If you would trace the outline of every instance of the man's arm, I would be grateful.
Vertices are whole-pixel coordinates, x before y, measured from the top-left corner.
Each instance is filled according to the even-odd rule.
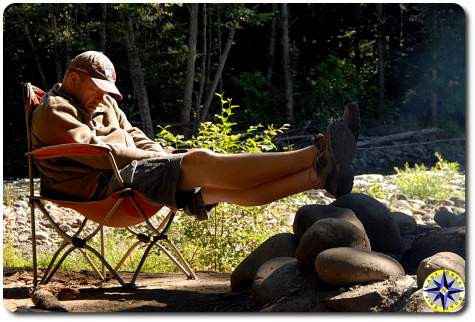
[[[164,149],[159,143],[154,141],[150,139],[138,128],[131,125],[126,116],[124,112],[120,108],[119,109],[115,100],[111,100],[112,105],[116,112],[118,119],[120,127],[129,133],[132,137],[137,148],[148,151],[158,152],[164,154],[168,153]]]
[[[110,147],[113,155],[119,168],[123,167],[134,160],[144,159],[158,157],[164,154],[157,151],[149,151],[117,144],[111,144],[105,143],[98,139],[93,131],[85,124],[80,121],[79,111],[71,105],[54,98],[52,98],[49,106],[41,106],[35,111],[33,119],[32,130],[35,139],[45,146],[69,143],[80,143],[106,145]],[[112,167],[107,159],[102,157],[67,157],[97,169],[112,169]]]

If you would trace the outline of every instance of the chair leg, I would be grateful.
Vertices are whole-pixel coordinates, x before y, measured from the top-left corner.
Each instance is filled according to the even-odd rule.
[[[130,284],[135,285],[135,282],[137,277],[140,272],[145,261],[148,256],[149,253],[152,248],[157,242],[158,241],[152,241],[147,247],[136,270],[130,283]]]
[[[182,262],[183,264],[191,274],[193,277],[193,279],[198,279],[198,278],[191,267],[182,255],[181,253],[176,247],[171,240],[167,239],[164,240],[166,241],[173,250]]]
[[[190,274],[182,264],[162,245],[161,244],[157,244],[158,247],[168,256],[171,261],[177,265],[180,270],[186,275],[188,279],[190,279],[192,278]]]
[[[46,276],[51,272],[53,266],[56,261],[57,258],[61,252],[69,243],[65,241],[64,240],[53,256],[46,270],[43,275],[42,281],[42,285],[45,277]]]
[[[97,274],[101,280],[105,282],[106,280],[103,273],[101,273],[97,267],[88,255],[83,250],[79,248],[80,249],[78,249],[85,258],[86,259],[88,263]],[[103,267],[104,267],[103,263],[102,266]]]
[[[139,241],[136,241],[129,249],[126,253],[121,259],[114,269],[114,270],[118,271],[127,258],[129,257],[133,250],[135,250],[135,248],[143,242]]]
[[[36,230],[35,209],[35,203],[30,199],[29,203],[30,205],[30,212],[31,210],[30,217],[31,230],[32,246],[32,251],[33,271],[33,286],[36,287],[38,283],[38,271],[37,262],[36,241]]]
[[[104,242],[104,231],[103,227],[101,227],[100,234],[100,245],[101,253],[100,251],[101,256],[105,257]],[[103,276],[105,276],[105,266],[106,265],[102,264],[101,271]]]
[[[123,286],[126,286],[126,284],[118,274],[110,265],[104,258],[104,257],[99,254],[99,252],[90,246],[89,245],[85,245],[84,248],[92,252],[102,263],[102,264],[106,266],[106,267],[117,281]]]
[[[47,275],[45,274],[42,279],[41,284],[47,284],[54,275],[59,267],[65,259],[73,250],[77,248],[76,246],[71,246],[63,255],[58,262],[54,267],[54,269]]]

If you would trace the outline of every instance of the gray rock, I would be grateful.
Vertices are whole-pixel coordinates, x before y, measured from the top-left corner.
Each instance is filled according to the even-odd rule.
[[[424,259],[440,252],[452,252],[457,254],[464,258],[465,258],[465,243],[466,227],[453,227],[451,228],[445,228],[429,231],[425,234],[417,238],[414,241],[411,248],[404,253],[401,260],[401,263],[408,274],[415,274],[420,262]]]
[[[405,195],[400,193],[396,195],[395,196],[396,200],[403,200],[407,201],[410,199]]]
[[[304,288],[306,289],[301,289],[295,290],[286,296],[282,297],[273,303],[269,305],[264,307],[260,312],[317,312],[321,311],[320,306],[318,293],[316,289]]]
[[[401,242],[399,229],[396,223],[390,214],[388,208],[369,196],[359,193],[350,193],[339,198],[331,204],[333,206],[351,209],[362,223],[370,240],[372,249],[376,251],[398,253],[401,246]]]
[[[350,247],[361,248],[371,250],[370,242],[365,232],[361,229],[351,223],[341,219],[330,218],[326,218],[317,221],[304,233],[296,249],[295,256],[298,260],[300,269],[304,271],[311,271],[314,267],[315,258],[320,252],[330,248],[341,247]]]
[[[408,296],[403,296],[401,299],[402,303],[401,304],[402,308],[396,311],[400,312],[434,312],[434,310],[427,305],[424,299],[423,295],[423,291],[421,289],[414,292],[413,292]]]
[[[48,233],[44,231],[36,231],[36,239],[39,241],[48,239]]]
[[[439,203],[440,205],[447,206],[453,206],[456,204],[451,200],[440,200]]]
[[[413,292],[409,292],[400,298],[399,309],[394,311],[401,312],[427,312],[425,313],[432,312],[436,312],[424,301],[424,293],[422,289],[420,289]],[[461,304],[461,305],[451,312],[457,312],[463,309],[464,303]]]
[[[271,237],[268,239],[258,247],[241,262],[231,274],[231,287],[234,291],[243,289],[251,286],[255,275],[260,266],[267,261],[276,257],[293,257],[297,246],[297,242],[293,234],[289,233],[281,233]]]
[[[414,234],[417,230],[417,225],[416,221],[413,217],[401,212],[391,212],[391,215],[395,221],[399,228],[401,236],[402,235]]]
[[[434,217],[434,221],[442,227],[456,227],[465,225],[465,216],[463,215],[458,215],[454,214],[452,208],[446,206],[442,206],[437,209]]]
[[[453,206],[455,207],[451,207],[453,214],[460,216],[458,215],[464,215],[465,213],[465,208],[461,208],[457,207]]]
[[[459,275],[461,279],[465,282],[465,260],[457,254],[449,252],[441,252],[429,257],[424,259],[419,265],[417,271],[417,283],[420,289],[422,287],[425,280],[431,273],[437,270],[445,269],[450,270],[454,272]]]
[[[415,284],[415,279],[408,275],[397,277],[393,277],[381,282],[377,282],[365,285],[359,285],[351,288],[337,295],[324,300],[327,307],[335,311],[344,312],[384,312],[391,311],[401,295],[403,294]]]
[[[418,208],[422,208],[426,206],[425,202],[419,199],[412,199],[410,200],[409,200],[411,204],[415,205]]]
[[[325,205],[317,205],[313,204],[311,205],[306,205],[298,209],[295,216],[293,224],[293,230],[296,238],[300,240],[305,231],[311,226],[318,220],[326,218],[335,218],[345,220],[364,230],[363,224],[361,222],[351,209],[342,208]]]
[[[362,249],[342,247],[325,250],[316,257],[315,264],[315,268],[318,275],[321,280],[327,283],[337,285],[350,285],[368,282],[381,281],[393,276],[397,276],[404,275],[404,269],[396,260],[387,255]]]
[[[25,209],[29,208],[28,203],[26,201],[22,200],[19,200],[14,203],[14,206],[20,209],[27,210]]]
[[[411,210],[412,208],[408,201],[404,200],[396,200],[392,202],[391,205],[393,208],[404,209],[406,209]]]
[[[402,253],[403,253],[412,247],[412,243],[413,243],[416,237],[415,233],[411,235],[405,235],[401,236],[401,249]]]
[[[252,285],[251,296],[255,304],[260,307],[266,304],[270,304],[292,293],[302,289],[310,287],[315,290],[316,279],[310,275],[302,275],[298,269],[297,260],[292,257],[279,257],[269,260],[260,266],[256,274]]]
[[[456,197],[452,197],[449,199],[453,202],[456,207],[465,208],[465,200],[462,198],[455,196]]]
[[[16,224],[19,225],[26,225],[27,223],[27,219],[24,217],[18,216],[16,219]]]

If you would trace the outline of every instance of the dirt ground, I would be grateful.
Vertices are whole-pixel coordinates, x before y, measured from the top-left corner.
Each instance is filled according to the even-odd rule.
[[[74,289],[75,293],[64,298],[58,297],[62,306],[69,312],[193,312],[251,312],[255,310],[249,297],[249,292],[232,292],[230,286],[230,273],[197,272],[198,280],[189,280],[181,273],[141,273],[136,281],[137,289],[124,289],[114,280],[103,282],[90,272],[80,272],[82,273],[58,271],[54,277],[48,285],[51,289],[59,289],[70,288]],[[9,311],[18,313],[37,312],[47,312],[36,307],[30,297],[29,292],[32,286],[33,275],[31,271],[20,270],[12,271],[4,271],[3,287],[4,305]],[[132,277],[132,273],[120,273],[121,277],[127,281]]]

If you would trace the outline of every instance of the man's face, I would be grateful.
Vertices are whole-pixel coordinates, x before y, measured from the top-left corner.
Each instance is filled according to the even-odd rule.
[[[75,80],[74,85],[73,94],[75,98],[81,106],[91,113],[95,111],[98,105],[99,105],[103,102],[104,98],[103,98],[106,93],[97,87],[92,80],[90,76],[84,73],[78,73],[79,77]]]

